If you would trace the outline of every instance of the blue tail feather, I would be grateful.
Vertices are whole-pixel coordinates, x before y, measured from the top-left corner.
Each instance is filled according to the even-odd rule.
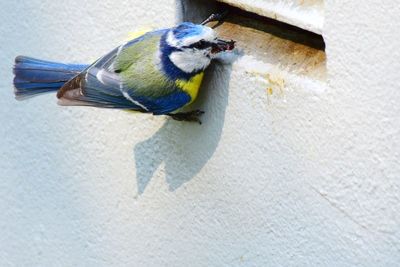
[[[88,65],[76,64],[66,64],[41,60],[22,56],[20,56],[15,59],[14,74],[15,75],[14,84],[15,89],[14,91],[16,98],[21,100],[38,95],[43,93],[54,92],[58,91],[64,84],[88,67]]]

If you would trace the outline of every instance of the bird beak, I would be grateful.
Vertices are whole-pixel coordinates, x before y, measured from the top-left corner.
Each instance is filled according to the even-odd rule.
[[[211,53],[214,54],[225,51],[230,51],[234,49],[235,47],[235,41],[231,40],[230,41],[226,41],[221,39],[217,39],[217,42],[216,42],[212,44],[212,48]]]

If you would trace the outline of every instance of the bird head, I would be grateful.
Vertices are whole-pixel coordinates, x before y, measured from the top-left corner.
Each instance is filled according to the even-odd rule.
[[[172,63],[183,72],[190,73],[201,71],[208,67],[212,59],[215,58],[218,53],[225,51],[229,51],[234,49],[234,41],[226,41],[218,38],[215,31],[211,28],[206,26],[185,22],[169,30],[166,36],[166,44],[173,48],[168,56]]]

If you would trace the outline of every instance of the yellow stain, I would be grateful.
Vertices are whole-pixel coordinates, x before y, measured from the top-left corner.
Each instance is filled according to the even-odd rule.
[[[263,90],[265,90],[267,100],[267,104],[271,104],[271,100],[276,99],[276,100],[280,99],[280,102],[286,103],[286,97],[285,93],[286,83],[284,76],[284,72],[277,69],[272,69],[268,72],[264,72],[262,69],[261,71],[253,70],[247,71],[245,72],[255,77],[259,82],[265,83],[265,88],[263,85]]]
[[[265,75],[266,79],[270,82],[270,84],[274,85],[282,89],[285,87],[285,80],[277,75],[273,75],[269,73]]]
[[[180,88],[185,92],[189,94],[191,98],[191,101],[187,104],[191,104],[196,98],[203,79],[204,73],[205,72],[202,72],[198,74],[194,76],[194,77],[187,81],[183,80],[176,80],[175,82],[176,86]]]

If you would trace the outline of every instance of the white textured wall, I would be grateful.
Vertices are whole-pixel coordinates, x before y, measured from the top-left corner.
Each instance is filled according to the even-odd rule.
[[[0,115],[0,266],[400,266],[400,90],[399,86],[400,54],[400,6],[394,1],[327,1],[324,35],[327,42],[329,85],[316,93],[287,88],[284,102],[268,104],[264,88],[250,79],[243,69],[247,63],[243,59],[234,66],[231,74],[228,66],[215,66],[214,71],[231,80],[219,83],[208,77],[199,103],[207,112],[202,126],[116,111],[57,107],[54,96],[49,95],[23,102],[13,100],[10,70],[14,56],[23,54],[49,59],[87,62],[115,47],[128,33],[141,25],[159,27],[172,25],[176,17],[174,0],[75,1],[0,1]]]

